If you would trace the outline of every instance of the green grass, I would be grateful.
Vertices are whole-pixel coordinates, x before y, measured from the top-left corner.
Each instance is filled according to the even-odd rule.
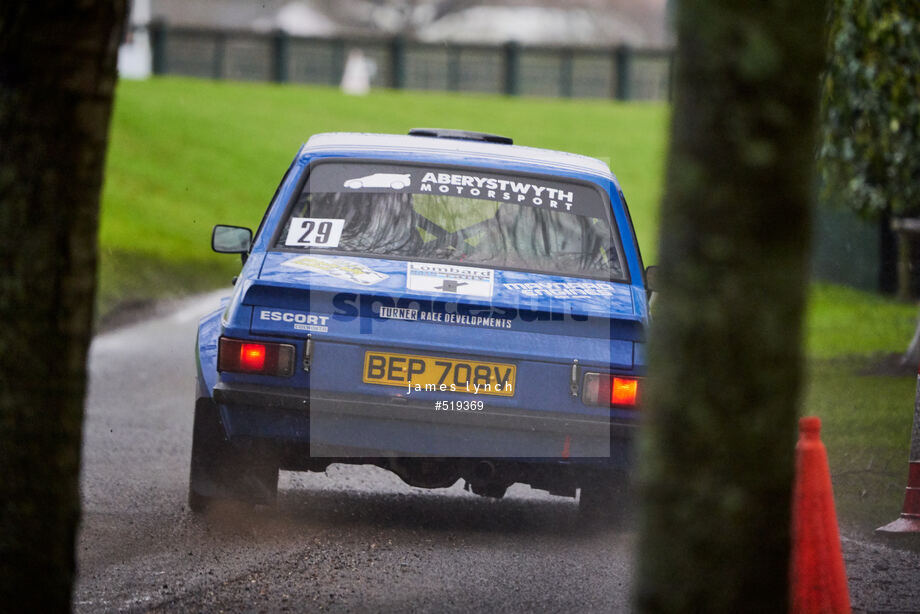
[[[838,515],[843,525],[865,537],[871,536],[873,530],[897,518],[903,499],[907,475],[907,464],[916,380],[915,376],[877,376],[859,375],[859,362],[831,361],[815,361],[809,366],[808,383],[803,405],[803,414],[819,416],[823,422],[822,439],[828,451]]]
[[[837,356],[857,355],[866,356],[878,353],[903,352],[914,331],[918,316],[916,306],[902,303],[880,296],[844,287],[825,284],[813,284],[808,312],[806,346],[808,355],[813,358],[829,358]]]
[[[626,104],[603,101],[541,99],[378,90],[365,97],[344,96],[335,88],[221,82],[176,78],[161,78],[118,83],[103,197],[100,236],[100,309],[104,312],[120,301],[162,297],[184,288],[199,289],[227,281],[238,266],[238,260],[209,253],[209,231],[216,222],[256,227],[281,177],[301,144],[314,133],[332,131],[407,132],[410,127],[431,126],[477,130],[509,135],[519,144],[569,151],[601,158],[608,162],[622,183],[646,260],[653,263],[665,144],[667,107],[661,104]]]
[[[815,284],[811,292],[807,321],[807,352],[809,357],[802,414],[819,416],[823,421],[822,438],[827,448],[839,518],[852,531],[869,538],[873,529],[896,519],[903,501],[916,381],[914,374],[867,375],[878,370],[878,364],[894,366],[888,355],[904,351],[916,324],[917,306],[847,288]]]

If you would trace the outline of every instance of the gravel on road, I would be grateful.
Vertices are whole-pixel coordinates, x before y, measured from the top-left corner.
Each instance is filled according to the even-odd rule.
[[[98,335],[92,345],[81,480],[84,516],[77,546],[79,573],[73,603],[75,612],[300,611],[363,612],[393,611],[468,612],[627,612],[633,575],[635,534],[633,528],[585,525],[574,502],[515,484],[501,502],[466,493],[461,484],[431,492],[407,486],[397,476],[376,467],[332,465],[326,474],[282,473],[277,507],[252,509],[228,504],[195,518],[185,507],[195,376],[193,344],[198,316],[218,305],[219,293],[182,301],[146,320]],[[843,537],[843,548],[855,612],[920,612],[920,553]]]

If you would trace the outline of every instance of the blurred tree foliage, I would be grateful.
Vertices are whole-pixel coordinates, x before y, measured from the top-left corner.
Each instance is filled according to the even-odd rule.
[[[887,210],[895,215],[915,213],[920,207],[920,0],[834,0],[831,14],[828,66],[823,78],[822,130],[819,160],[824,186],[824,198],[831,202],[838,201],[868,217],[873,217]]]

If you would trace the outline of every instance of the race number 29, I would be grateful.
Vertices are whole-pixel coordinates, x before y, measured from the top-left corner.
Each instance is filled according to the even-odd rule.
[[[284,245],[294,247],[337,247],[339,244],[345,220],[340,219],[308,218],[292,217]]]

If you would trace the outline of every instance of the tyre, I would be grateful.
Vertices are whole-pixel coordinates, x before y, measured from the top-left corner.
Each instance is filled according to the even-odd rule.
[[[278,477],[278,463],[269,455],[261,452],[254,446],[237,446],[227,439],[218,408],[210,399],[200,399],[196,402],[194,421],[189,483],[188,504],[192,512],[203,513],[215,500],[228,500],[270,505],[275,501]]]

